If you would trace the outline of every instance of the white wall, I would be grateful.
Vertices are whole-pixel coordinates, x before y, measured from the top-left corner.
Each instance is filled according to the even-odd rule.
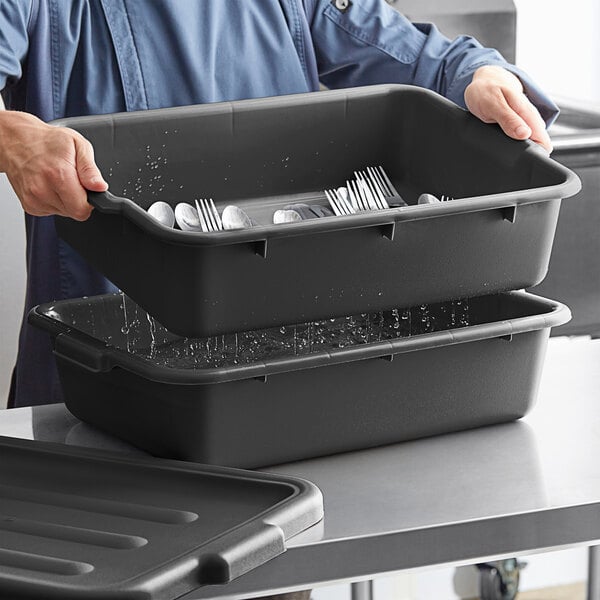
[[[10,376],[16,355],[17,339],[23,309],[25,281],[25,250],[24,219],[20,205],[5,176],[0,174],[0,408],[5,407],[10,381]]]
[[[517,64],[533,75],[542,86],[552,93],[565,97],[600,102],[600,37],[598,33],[600,26],[600,2],[595,0],[514,0],[517,10],[518,20],[517,43]]]

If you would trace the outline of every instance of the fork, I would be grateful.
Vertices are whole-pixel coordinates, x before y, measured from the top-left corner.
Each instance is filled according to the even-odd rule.
[[[362,182],[362,185],[368,195],[370,194],[370,205],[375,205],[375,209],[386,209],[390,207],[385,197],[391,197],[395,195],[392,185],[383,168],[379,165],[378,169],[369,166],[365,171],[359,171],[354,173],[357,180]]]
[[[348,190],[345,188],[339,188],[336,190],[323,190],[333,211],[336,216],[341,216],[353,214],[357,212],[352,203],[348,199]]]
[[[338,190],[327,190],[326,195],[334,212],[338,216],[355,213],[361,211],[368,211],[381,210],[390,208],[386,198],[397,195],[383,168],[379,166],[378,168],[370,167],[362,171],[354,171],[354,180],[346,180],[346,187],[338,188]]]
[[[203,233],[204,232],[224,231],[222,220],[211,197],[209,200],[205,199],[195,200],[195,203]]]

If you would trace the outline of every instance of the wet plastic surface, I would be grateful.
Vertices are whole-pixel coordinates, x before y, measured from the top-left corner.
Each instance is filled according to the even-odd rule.
[[[251,570],[285,551],[286,540],[320,520],[323,513],[321,492],[312,484],[296,478],[137,457],[126,457],[116,454],[43,442],[33,442],[0,437],[0,597],[15,599],[152,599],[163,600],[175,598],[203,585],[225,583]]]
[[[59,122],[79,130],[94,143],[97,160],[114,194],[89,194],[96,210],[84,224],[63,217],[56,220],[59,234],[133,299],[169,329],[181,335],[203,336],[279,325],[523,288],[539,283],[546,273],[561,199],[579,191],[579,181],[573,173],[548,158],[532,144],[508,139],[498,128],[488,126],[430,91],[404,86],[375,87],[135,113],[71,119]],[[409,207],[279,225],[267,225],[274,211],[294,201],[324,204],[322,190],[343,184],[356,169],[381,164]],[[168,229],[152,220],[144,211],[157,199],[173,204],[211,196],[221,211],[226,204],[237,204],[263,225],[246,230],[203,234]],[[423,191],[456,199],[439,205],[413,206]]]
[[[232,466],[255,467],[385,444],[521,418],[534,401],[549,330],[571,318],[564,305],[519,292],[469,299],[470,326],[299,356],[279,357],[231,367],[203,369],[176,369],[155,364],[86,335],[67,321],[89,319],[91,305],[99,338],[125,338],[114,310],[123,299],[118,295],[68,301],[34,309],[29,320],[52,333],[67,408],[78,417],[156,455]]]

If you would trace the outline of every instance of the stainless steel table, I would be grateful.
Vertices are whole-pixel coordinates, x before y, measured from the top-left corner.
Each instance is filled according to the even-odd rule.
[[[523,421],[368,450],[272,467],[269,471],[303,477],[319,485],[325,497],[325,521],[291,540],[287,553],[225,587],[207,587],[185,598],[232,597],[251,597],[341,580],[367,580],[378,574],[431,565],[473,563],[546,549],[576,545],[594,545],[600,536],[600,340],[556,338],[550,342],[537,405]],[[0,434],[12,436],[138,452],[131,447],[80,423],[60,405],[0,411]],[[594,571],[590,586],[599,588]],[[598,589],[589,596],[598,598]]]

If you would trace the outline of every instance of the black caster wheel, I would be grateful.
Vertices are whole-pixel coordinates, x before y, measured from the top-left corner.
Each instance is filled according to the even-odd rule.
[[[520,575],[520,570],[526,565],[514,559],[508,559],[503,561],[499,561],[492,563],[486,563],[478,564],[479,574],[480,600],[514,600],[518,592]]]
[[[500,574],[496,568],[491,567],[487,569],[480,569],[479,578],[480,600],[503,600],[502,587],[502,579]]]

